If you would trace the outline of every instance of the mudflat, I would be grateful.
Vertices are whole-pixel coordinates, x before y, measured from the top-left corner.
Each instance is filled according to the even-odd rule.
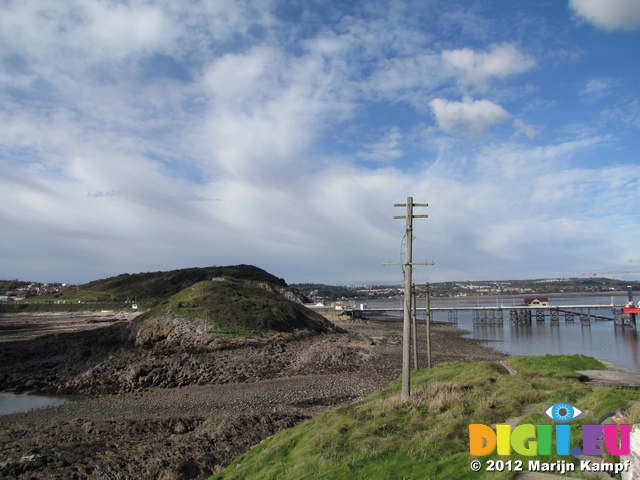
[[[329,407],[357,400],[386,386],[400,376],[402,320],[389,317],[370,318],[367,322],[352,323],[332,314],[325,315],[343,331],[310,335],[278,335],[258,340],[220,344],[203,351],[188,343],[158,348],[134,348],[121,342],[129,318],[117,318],[105,326],[84,317],[75,331],[67,322],[62,333],[42,335],[42,327],[20,333],[22,339],[3,339],[0,350],[0,391],[34,391],[72,395],[75,401],[56,407],[0,417],[0,478],[93,479],[129,478],[144,479],[202,479],[216,472],[240,454],[267,437],[319,413]],[[435,324],[431,327],[433,363],[464,359],[496,361],[505,356],[461,336],[466,332],[449,325]],[[41,326],[42,316],[32,324]],[[30,322],[23,318],[21,326]],[[7,317],[0,317],[1,326]]]
[[[125,321],[130,321],[140,314],[136,313],[110,312],[61,312],[63,313],[5,314],[0,314],[0,344],[7,342],[34,339],[46,335],[51,335],[69,332],[87,331]]]

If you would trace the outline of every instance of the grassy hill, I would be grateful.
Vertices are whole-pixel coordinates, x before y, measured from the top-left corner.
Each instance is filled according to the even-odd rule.
[[[210,332],[228,334],[254,334],[268,332],[292,332],[298,330],[329,331],[335,327],[323,317],[298,303],[292,301],[273,291],[271,284],[246,280],[220,278],[214,281],[202,281],[188,287],[165,300],[141,316],[136,322],[145,322],[151,319],[163,318],[189,320],[203,320],[211,327]]]
[[[72,286],[56,293],[27,298],[27,301],[44,303],[49,302],[66,302],[66,305],[51,305],[49,309],[66,310],[76,304],[75,309],[84,309],[83,304],[94,303],[109,309],[122,307],[126,301],[135,301],[145,308],[152,307],[191,286],[199,282],[216,278],[230,278],[238,280],[258,282],[270,285],[284,293],[291,299],[306,300],[304,296],[295,290],[288,287],[285,281],[257,267],[249,265],[236,265],[234,266],[216,266],[200,268],[188,268],[169,271],[149,272],[133,274],[125,273],[117,276],[90,282],[82,285]],[[21,305],[20,311],[44,309],[43,305]],[[17,305],[9,306],[4,305],[5,309],[11,307],[16,310]]]
[[[543,412],[550,404],[564,402],[575,405],[587,413],[570,424],[595,423],[600,414],[640,399],[639,389],[622,389],[598,387],[582,382],[575,370],[604,368],[595,359],[579,356],[547,356],[543,357],[510,357],[509,363],[520,374],[512,377],[502,365],[484,362],[458,362],[441,364],[412,374],[412,398],[407,402],[400,400],[400,382],[359,402],[330,410],[310,420],[270,437],[239,458],[212,479],[216,480],[247,479],[350,479],[355,478],[378,479],[451,479],[514,478],[515,472],[473,472],[469,465],[475,458],[469,455],[469,424],[479,423],[488,425],[500,423],[517,416],[523,416],[518,423],[553,424]],[[551,462],[558,460],[572,461],[572,457],[545,456],[523,457],[514,453],[510,458],[498,457],[495,453],[480,459],[485,466],[488,459],[513,460]],[[581,436],[575,426],[570,445],[581,447]],[[532,413],[524,413],[527,405],[534,405]]]
[[[248,265],[238,265],[234,266],[218,266],[199,268],[190,268],[161,272],[153,272],[133,274],[122,274],[118,276],[92,282],[79,286],[79,289],[89,292],[97,292],[107,294],[113,297],[121,299],[136,297],[142,299],[166,298],[198,282],[219,277],[229,277],[237,279],[265,282],[282,286],[287,286],[286,282],[257,267]]]

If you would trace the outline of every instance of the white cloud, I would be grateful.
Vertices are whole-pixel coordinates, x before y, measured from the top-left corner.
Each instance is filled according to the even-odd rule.
[[[55,3],[19,2],[10,1],[3,8],[3,14],[0,18],[0,39],[13,50],[34,59],[39,59],[43,62],[37,67],[44,67],[44,63],[53,62],[48,65],[49,73],[57,67],[56,63],[64,63],[66,67],[73,66],[73,70],[99,60],[121,60],[134,53],[166,50],[174,42],[178,32],[173,20],[159,7],[144,5],[127,5],[110,2],[94,2],[78,0],[72,0],[67,2]]]
[[[521,52],[513,44],[498,44],[492,46],[490,52],[479,52],[468,48],[452,50],[444,50],[441,55],[446,66],[459,74],[459,82],[463,85],[471,85],[483,88],[493,78],[499,78],[524,72],[535,65],[535,61]]]
[[[474,100],[466,97],[462,102],[452,101],[440,98],[436,98],[430,102],[430,106],[440,129],[447,133],[459,133],[468,134],[473,137],[477,137],[484,133],[487,128],[493,125],[501,123],[507,120],[509,116],[508,112],[502,107],[486,99],[480,100]]]
[[[208,67],[204,75],[204,85],[209,91],[213,98],[213,108],[217,109],[226,108],[246,111],[278,95],[284,86],[281,82],[285,80],[280,76],[283,71],[283,65],[284,59],[281,53],[270,47],[258,46],[245,53],[239,54],[226,54],[219,58]]]
[[[640,3],[636,0],[569,0],[569,7],[579,16],[596,26],[606,30],[632,30],[640,28]]]
[[[84,29],[88,35],[84,40],[107,48],[111,54],[118,54],[124,56],[133,51],[145,51],[172,44],[174,39],[175,29],[171,21],[160,8],[148,5],[128,5],[89,2],[83,5],[86,13]]]
[[[202,84],[209,100],[204,119],[195,138],[207,146],[211,153],[204,168],[232,178],[258,184],[268,181],[280,184],[286,183],[314,164],[306,153],[328,125],[336,125],[350,117],[355,108],[357,89],[349,78],[350,68],[343,57],[348,55],[349,46],[342,37],[329,47],[325,41],[306,42],[304,51],[295,56],[281,47],[257,46],[240,53],[228,53],[207,66]],[[335,56],[326,54],[328,48]]]

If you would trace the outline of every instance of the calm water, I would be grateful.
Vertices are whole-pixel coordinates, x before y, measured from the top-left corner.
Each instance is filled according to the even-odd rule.
[[[640,372],[640,361],[638,332],[628,328],[615,327],[613,322],[592,321],[590,326],[582,326],[577,315],[573,323],[566,323],[562,314],[558,325],[551,326],[547,315],[546,323],[537,323],[534,317],[531,325],[510,325],[508,311],[503,312],[503,326],[473,326],[472,312],[458,312],[458,327],[470,331],[468,337],[485,341],[485,345],[505,353],[523,355],[568,354],[581,354],[611,361]],[[520,297],[494,297],[442,299],[432,299],[431,307],[522,305],[525,296],[530,297],[535,295],[524,295]],[[613,303],[619,306],[623,305],[627,299],[626,294],[618,294],[613,296],[573,295],[564,296],[548,295],[551,305],[597,305]],[[401,306],[401,300],[397,301],[367,301],[368,305],[372,308],[376,306]],[[433,321],[447,321],[449,316],[444,312],[434,312]],[[591,313],[614,317],[610,308],[600,311],[591,310]],[[636,302],[640,297],[636,291]],[[425,303],[419,303],[418,307],[423,307]]]
[[[18,394],[6,393],[0,393],[0,415],[5,415],[27,411],[35,409],[56,406],[66,403],[69,400],[57,397],[42,396]]]

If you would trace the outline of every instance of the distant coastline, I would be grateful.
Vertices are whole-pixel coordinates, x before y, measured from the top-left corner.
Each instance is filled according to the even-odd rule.
[[[442,282],[429,284],[431,298],[516,297],[542,295],[571,295],[575,294],[604,295],[617,295],[621,293],[626,293],[628,286],[632,286],[633,290],[640,291],[640,281],[625,281],[606,278],[561,278],[553,279],[494,281]],[[401,298],[403,294],[403,285],[345,285],[337,286],[306,283],[290,285],[311,299],[338,299],[342,298],[356,300]],[[417,283],[418,297],[424,297],[424,284]]]

